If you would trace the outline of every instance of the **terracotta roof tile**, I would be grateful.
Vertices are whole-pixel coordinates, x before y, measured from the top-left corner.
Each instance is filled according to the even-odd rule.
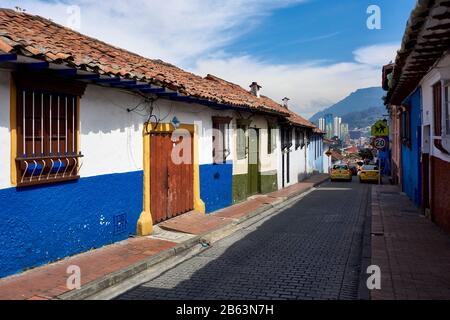
[[[109,45],[99,40],[86,36],[41,17],[18,12],[8,9],[0,9],[0,50],[7,52],[12,52],[42,59],[55,63],[67,63],[76,68],[106,75],[127,77],[163,86],[183,94],[224,104],[288,115],[280,105],[266,97],[258,99],[239,86],[225,81],[213,76],[203,78],[160,60],[147,59],[131,52]]]
[[[327,133],[323,131],[316,127],[314,127],[313,132],[318,134],[322,134],[324,135]]]
[[[288,118],[289,122],[290,122],[295,125],[298,125],[310,128],[316,128],[314,124],[302,117],[296,113],[290,110],[286,110],[288,111],[290,115]],[[283,106],[282,108],[284,108]]]

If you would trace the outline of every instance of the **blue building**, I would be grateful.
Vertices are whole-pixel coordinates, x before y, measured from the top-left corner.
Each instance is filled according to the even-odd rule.
[[[323,173],[324,161],[323,135],[316,129],[310,138],[309,143],[307,150],[308,168],[308,174],[319,173]]]
[[[401,119],[401,149],[402,169],[405,174],[402,175],[402,189],[417,206],[421,206],[421,172],[420,168],[421,136],[421,100],[421,89],[418,89],[403,102],[403,111]]]

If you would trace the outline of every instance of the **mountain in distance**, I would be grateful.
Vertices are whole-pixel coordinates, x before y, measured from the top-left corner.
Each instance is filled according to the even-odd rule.
[[[333,114],[333,117],[338,116],[342,118],[342,122],[349,124],[349,129],[362,128],[372,125],[375,121],[381,119],[386,112],[384,104],[383,97],[386,93],[381,87],[371,87],[369,88],[359,89],[351,94],[347,97],[332,106],[317,113],[309,120],[318,125],[318,119],[327,114]]]

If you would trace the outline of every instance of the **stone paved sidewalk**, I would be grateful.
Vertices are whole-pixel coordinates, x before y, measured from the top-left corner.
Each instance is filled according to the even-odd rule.
[[[372,264],[381,267],[381,290],[372,291],[371,296],[372,300],[445,300],[450,299],[450,237],[429,220],[422,216],[419,211],[405,195],[401,194],[397,186],[374,186],[372,193]]]
[[[179,243],[151,237],[133,238],[108,246],[77,255],[60,261],[24,272],[20,274],[0,279],[0,300],[45,300],[54,299],[69,292],[66,286],[66,281],[68,277],[67,268],[72,265],[80,266],[81,272],[81,286],[106,278],[119,271],[169,250],[173,250]],[[180,216],[158,225],[162,229],[181,232],[194,235],[203,235],[232,223],[238,219],[262,209],[268,204],[272,204],[300,194],[328,179],[328,175],[316,175],[301,183],[271,194],[254,197],[247,201],[208,215],[204,215],[194,212]]]

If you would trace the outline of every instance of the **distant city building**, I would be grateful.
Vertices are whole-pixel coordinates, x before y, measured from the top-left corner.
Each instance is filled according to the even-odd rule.
[[[341,138],[341,128],[342,118],[338,117],[334,117],[333,122],[333,136],[338,137],[340,140]]]
[[[340,140],[345,141],[346,141],[347,137],[349,138],[349,125],[346,123],[341,123],[340,134]]]
[[[333,115],[331,114],[327,114],[324,116],[325,122],[325,127],[326,137],[330,139],[333,137]]]
[[[325,118],[321,117],[323,118],[319,118],[319,128],[320,130],[325,132],[326,130]]]

